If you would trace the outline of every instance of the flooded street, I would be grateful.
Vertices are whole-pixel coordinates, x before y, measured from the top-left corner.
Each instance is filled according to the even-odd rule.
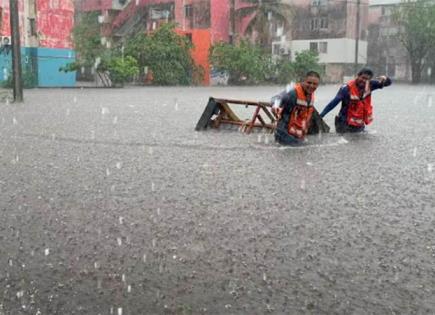
[[[332,133],[310,137],[304,147],[286,148],[275,144],[272,135],[258,132],[248,135],[228,130],[193,131],[210,97],[267,101],[282,89],[276,86],[260,87],[77,89],[53,89],[25,90],[25,104],[0,104],[0,314],[112,314],[116,315],[169,314],[434,314],[435,307],[435,86],[395,85],[373,93],[375,121],[364,134],[342,136],[335,133],[333,121],[339,106],[325,117]],[[315,107],[321,111],[338,90],[338,84],[319,87]]]

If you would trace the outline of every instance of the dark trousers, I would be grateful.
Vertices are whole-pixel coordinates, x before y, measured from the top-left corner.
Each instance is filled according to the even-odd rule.
[[[348,132],[351,133],[355,133],[364,131],[365,127],[364,126],[360,127],[357,127],[349,125],[338,116],[336,116],[335,119],[335,123],[336,133],[344,133]]]
[[[278,143],[282,145],[286,145],[297,146],[302,144],[304,142],[296,138],[291,135],[289,135],[287,131],[279,128],[278,127],[275,131],[275,139]]]

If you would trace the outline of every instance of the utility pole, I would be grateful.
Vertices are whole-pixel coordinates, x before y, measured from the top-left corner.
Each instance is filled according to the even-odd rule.
[[[22,82],[21,59],[20,40],[19,23],[18,4],[18,0],[9,0],[10,10],[10,19],[11,33],[12,55],[12,63],[13,85],[13,94],[15,102],[23,102],[23,91]]]
[[[356,7],[356,29],[355,48],[355,54],[354,73],[356,74],[358,70],[359,66],[358,65],[358,57],[359,47],[360,27],[360,0],[357,0]]]

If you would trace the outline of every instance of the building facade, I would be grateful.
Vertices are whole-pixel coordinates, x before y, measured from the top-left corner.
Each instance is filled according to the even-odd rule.
[[[276,39],[272,45],[272,53],[294,61],[297,53],[306,50],[318,52],[320,63],[325,66],[324,82],[340,82],[355,73],[355,63],[361,66],[367,63],[368,7],[368,0],[361,0],[358,7],[356,1],[350,0],[286,0],[295,8],[290,31],[284,34],[282,30],[278,28]],[[359,15],[359,34],[357,34],[357,15]],[[358,50],[356,55],[356,43],[358,39]]]
[[[75,83],[75,74],[60,72],[59,68],[67,64],[75,61],[75,54],[73,47],[71,36],[74,22],[74,5],[72,0],[18,0],[20,32],[20,41],[22,49],[23,74],[24,80],[33,80],[35,86],[47,87],[52,86],[73,86]],[[9,39],[11,35],[10,22],[9,1],[3,0],[0,4],[1,15],[0,22],[0,34],[2,37],[2,44],[0,55],[0,81],[4,81],[10,78],[12,60],[10,48],[5,44],[5,38]]]

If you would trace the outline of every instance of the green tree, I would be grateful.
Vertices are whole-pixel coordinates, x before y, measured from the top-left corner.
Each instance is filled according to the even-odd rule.
[[[291,62],[287,60],[279,60],[277,63],[277,82],[283,84],[287,83],[291,81],[300,81],[304,78],[305,74],[309,71],[315,71],[322,75],[323,75],[324,70],[322,66],[319,62],[319,58],[317,53],[309,50],[305,50],[296,54],[294,62]]]
[[[283,24],[285,29],[287,28],[293,11],[291,6],[279,0],[244,0],[248,5],[240,8],[236,10],[236,16],[240,19],[248,17],[252,17],[249,22],[244,33],[251,35],[255,30],[258,34],[258,41],[261,46],[264,47],[271,43],[271,30],[270,28],[272,20],[276,21]]]
[[[89,13],[83,13],[75,24],[73,31],[73,41],[77,56],[76,67],[85,66],[89,67],[94,65],[96,58],[101,56],[108,49],[101,44],[100,25],[98,21],[98,12],[91,12]]]
[[[399,31],[397,37],[407,51],[411,65],[412,75],[412,83],[418,83],[421,81],[422,71],[424,67],[425,59],[427,59],[429,53],[435,46],[435,5],[433,1],[427,0],[404,0],[393,13],[393,19],[399,27]]]
[[[101,65],[98,67],[99,71],[108,71],[111,81],[116,85],[122,85],[130,79],[135,75],[139,73],[138,61],[131,56],[121,57],[117,57],[112,57],[102,61]]]
[[[323,68],[319,62],[319,57],[317,53],[309,50],[307,50],[297,53],[296,52],[295,60],[292,64],[294,79],[297,81],[301,81],[304,77],[307,72],[312,70],[317,72],[321,75],[323,75]]]
[[[220,71],[226,71],[230,74],[229,82],[232,84],[252,84],[264,82],[271,77],[274,71],[273,64],[270,54],[265,53],[261,48],[252,44],[245,40],[243,40],[236,45],[232,45],[222,42],[218,43],[211,47],[209,59],[214,68]]]
[[[200,73],[200,69],[196,67],[191,56],[191,50],[193,46],[187,37],[180,35],[175,32],[175,25],[171,23],[163,25],[154,32],[147,34],[138,34],[127,41],[126,54],[132,56],[137,60],[142,71],[146,68],[152,72],[153,79],[153,83],[159,85],[187,85],[193,82],[193,78]]]

